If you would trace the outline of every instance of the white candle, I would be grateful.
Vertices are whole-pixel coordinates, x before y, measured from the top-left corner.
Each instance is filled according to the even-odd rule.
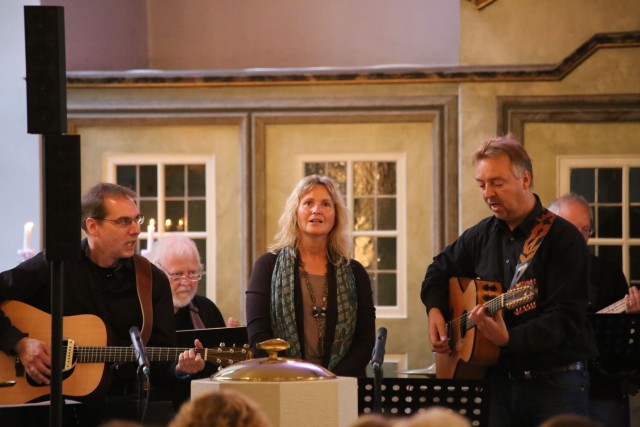
[[[32,222],[28,222],[24,224],[23,245],[23,250],[26,251],[30,249],[30,243],[32,232],[33,226],[34,228],[34,223]]]
[[[154,237],[153,236],[155,229],[155,221],[152,217],[149,221],[149,224],[147,228],[147,251],[151,251],[152,250],[153,242]]]

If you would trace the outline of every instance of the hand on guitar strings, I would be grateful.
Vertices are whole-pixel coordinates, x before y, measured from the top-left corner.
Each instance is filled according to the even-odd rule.
[[[203,370],[205,366],[205,362],[201,355],[193,349],[189,349],[180,354],[179,357],[178,363],[175,368],[175,371],[177,375],[193,374],[197,373]],[[202,343],[197,339],[194,342],[195,348],[202,349],[203,347]]]
[[[50,372],[51,357],[50,346],[39,340],[26,337],[16,343],[15,350],[19,359],[24,368],[26,373],[38,384],[50,384],[50,380],[51,370]]]
[[[446,330],[446,322],[440,310],[436,308],[429,309],[428,319],[429,321],[429,335],[431,346],[431,351],[438,353],[449,353],[451,350],[449,346]]]
[[[499,346],[506,346],[509,341],[509,334],[505,325],[502,311],[498,311],[493,317],[487,315],[487,308],[483,305],[478,305],[469,313],[469,320],[474,324],[477,329],[483,333],[488,340]]]
[[[629,287],[629,293],[625,297],[626,307],[625,311],[628,313],[636,313],[640,312],[640,290],[634,286]]]

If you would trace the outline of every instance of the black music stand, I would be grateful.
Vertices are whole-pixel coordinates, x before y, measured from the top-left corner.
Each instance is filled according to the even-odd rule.
[[[454,410],[469,419],[475,427],[489,426],[490,384],[484,380],[453,380],[422,378],[383,378],[381,392],[382,398],[381,413],[393,417],[410,416],[422,409],[431,406],[443,406]],[[374,378],[358,378],[358,414],[374,413]]]
[[[593,328],[597,344],[600,354],[599,358],[592,362],[592,368],[597,369],[609,378],[621,381],[626,387],[630,394],[637,392],[637,385],[640,381],[640,314],[589,314],[588,316]]]

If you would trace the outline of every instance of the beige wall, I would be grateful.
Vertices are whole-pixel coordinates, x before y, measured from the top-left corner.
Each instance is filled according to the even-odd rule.
[[[607,32],[636,31],[640,28],[640,2],[633,0],[519,0],[515,1],[499,0],[479,11],[468,1],[460,0],[460,65],[531,64],[557,64],[581,44],[587,41],[594,33]]]

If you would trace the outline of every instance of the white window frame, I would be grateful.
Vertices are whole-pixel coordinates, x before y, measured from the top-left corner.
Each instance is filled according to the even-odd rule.
[[[629,215],[628,213],[630,204],[629,197],[629,168],[633,168],[640,167],[640,157],[635,157],[611,155],[584,155],[582,156],[569,155],[565,156],[559,156],[557,160],[557,198],[570,191],[570,170],[576,168],[622,168],[622,238],[599,238],[594,236],[589,239],[589,244],[594,245],[616,245],[622,247],[622,259],[623,271],[628,281],[630,280],[630,268],[629,249],[631,245],[635,246],[640,245],[640,238],[629,238]]]
[[[406,186],[406,153],[346,153],[337,155],[317,154],[311,154],[299,155],[295,157],[299,173],[299,180],[305,175],[304,164],[310,162],[347,162],[347,180],[346,184],[347,192],[346,197],[349,210],[353,214],[353,195],[351,194],[353,182],[352,163],[357,162],[396,162],[396,196],[397,200],[396,209],[396,217],[397,227],[396,231],[382,230],[373,232],[365,231],[353,232],[353,215],[351,215],[351,229],[354,236],[360,236],[393,237],[397,238],[397,257],[396,261],[397,279],[396,290],[397,304],[393,306],[376,306],[376,318],[407,318],[407,279],[406,250],[407,246],[406,227],[406,209],[407,205]]]
[[[215,155],[192,155],[177,153],[103,153],[103,159],[105,174],[105,181],[116,183],[116,165],[156,165],[158,172],[158,218],[156,218],[156,237],[161,238],[166,234],[181,234],[191,238],[206,238],[207,257],[206,262],[207,273],[204,277],[206,281],[206,296],[210,299],[215,300],[217,287],[216,282],[216,230],[215,181]],[[171,232],[166,233],[164,229],[165,214],[163,201],[165,200],[164,187],[164,165],[189,164],[205,164],[206,188],[205,194],[206,206],[206,231]],[[146,230],[141,230],[140,238],[146,239],[148,235]]]

